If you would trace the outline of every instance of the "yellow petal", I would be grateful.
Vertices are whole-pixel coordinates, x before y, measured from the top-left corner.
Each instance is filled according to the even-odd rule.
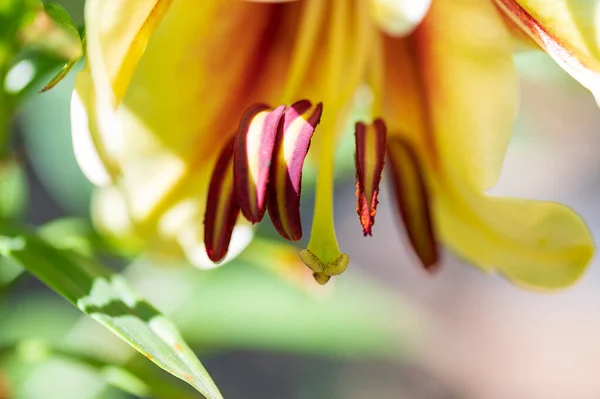
[[[599,2],[591,0],[495,0],[501,10],[543,49],[567,72],[581,84],[593,93],[597,102],[600,101],[600,46],[598,32],[598,27],[600,15]]]
[[[85,69],[78,73],[74,90],[71,101],[71,128],[74,153],[77,161],[81,169],[87,178],[94,184],[98,186],[105,186],[111,183],[113,179],[109,170],[110,161],[106,155],[102,145],[98,142],[99,132],[95,92],[93,83],[89,71],[86,65]]]
[[[107,85],[112,88],[112,99],[113,105],[118,104],[127,89],[129,82],[154,30],[168,9],[172,0],[88,0],[85,9],[86,30],[88,49],[87,57],[91,64],[96,84]],[[202,13],[202,9],[194,12]]]
[[[475,0],[434,2],[428,15],[416,33],[417,58],[426,100],[426,115],[430,121],[430,131],[433,135],[438,164],[433,166],[432,184],[434,188],[434,221],[444,242],[474,264],[488,270],[497,270],[516,282],[524,285],[550,289],[563,287],[572,283],[582,274],[593,252],[593,242],[586,227],[578,216],[564,206],[534,201],[485,197],[483,192],[495,182],[499,172],[514,119],[517,92],[509,35],[492,3]]]
[[[203,218],[210,173],[224,140],[233,133],[244,108],[258,98],[268,102],[274,86],[259,85],[269,78],[278,81],[285,64],[280,52],[266,54],[262,45],[271,44],[267,39],[279,40],[276,47],[282,48],[281,38],[289,35],[265,35],[270,29],[280,33],[284,22],[297,17],[290,13],[278,14],[282,19],[273,19],[275,7],[295,7],[250,3],[231,0],[198,3],[194,0],[180,0],[173,2],[157,27],[134,71],[123,97],[116,110],[105,92],[112,89],[107,82],[95,78],[104,65],[88,60],[93,82],[83,74],[77,92],[95,91],[95,101],[84,102],[89,121],[91,140],[99,154],[103,148],[106,156],[99,157],[109,168],[111,179],[122,201],[132,233],[143,241],[148,249],[174,256],[185,256],[195,264],[204,265],[208,262],[203,243]],[[234,230],[229,254],[233,256],[245,247],[252,235],[252,229],[243,224]],[[123,229],[110,222],[110,207],[103,206],[104,212],[96,211],[96,221],[118,236]],[[121,27],[112,27],[121,32],[128,22]],[[85,157],[79,157],[82,165],[86,163]],[[112,54],[113,46],[106,49]],[[104,14],[95,16],[101,20]]]
[[[494,185],[499,175],[516,114],[518,95],[517,79],[512,57],[512,47],[509,34],[497,10],[491,2],[476,0],[445,0],[434,2],[427,16],[415,34],[419,65],[428,104],[428,113],[440,162],[439,168],[460,179],[466,179],[475,189],[484,190]]]
[[[121,133],[121,143],[116,159],[121,175],[121,185],[128,196],[135,219],[152,221],[187,195],[198,197],[198,203],[203,203],[208,187],[208,183],[216,158],[225,142],[234,132],[245,107],[253,102],[251,71],[257,66],[261,36],[270,23],[272,6],[235,1],[212,2],[210,17],[199,12],[189,12],[199,4],[194,0],[180,0],[173,3],[149,44],[131,80],[128,90],[117,111],[117,127]],[[219,18],[225,12],[228,18]],[[198,223],[201,230],[201,218]]]
[[[503,19],[509,31],[510,31],[515,52],[538,50],[541,48],[538,45],[513,19],[506,14],[507,13],[502,12]]]
[[[450,192],[446,190],[441,192],[436,202],[436,213],[439,231],[453,249],[473,264],[490,271],[498,271],[519,285],[547,289],[563,288],[573,283],[582,275],[594,252],[594,242],[586,226],[580,217],[569,208],[559,204],[529,200],[502,198],[493,198],[464,190],[460,192]]]
[[[108,186],[95,191],[92,201],[92,217],[96,227],[108,238],[114,241],[120,248],[133,254],[149,249],[155,255],[179,259],[184,257],[188,259],[191,264],[202,269],[209,269],[217,266],[209,259],[197,224],[199,220],[196,214],[197,207],[193,200],[182,201],[164,214],[155,230],[151,230],[134,222],[125,194],[115,186]],[[225,264],[234,259],[246,248],[251,241],[254,234],[252,227],[247,223],[241,222],[234,228],[227,255],[220,264]]]

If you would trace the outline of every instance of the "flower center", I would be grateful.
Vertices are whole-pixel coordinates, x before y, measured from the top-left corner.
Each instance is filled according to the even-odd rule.
[[[346,123],[352,97],[368,75],[367,67],[371,58],[377,58],[377,31],[370,16],[369,2],[365,0],[303,0],[298,33],[294,42],[286,81],[279,104],[289,104],[304,89],[303,85],[320,77],[315,96],[324,103],[325,111],[319,131],[314,137],[313,142],[318,171],[313,223],[308,247],[299,256],[313,272],[316,280],[323,285],[332,276],[340,274],[348,267],[349,257],[340,251],[335,231],[333,214],[334,158],[338,133]],[[295,241],[302,236],[299,213],[301,169],[315,128],[321,115],[320,105],[315,109],[306,101],[297,103],[286,109],[282,116],[281,107],[274,110],[258,107],[259,113],[243,117],[237,136],[234,160],[236,201],[241,208],[241,213],[252,222],[259,222],[267,207],[275,227],[284,238]],[[368,184],[364,214],[375,212],[371,204],[375,201],[370,180]],[[314,56],[319,53],[323,55],[319,60],[320,70],[315,70]],[[375,73],[376,86],[381,83]],[[293,122],[285,120],[295,115]],[[272,129],[277,124],[277,133]],[[265,124],[268,119],[274,123]],[[371,219],[365,218],[367,225]]]

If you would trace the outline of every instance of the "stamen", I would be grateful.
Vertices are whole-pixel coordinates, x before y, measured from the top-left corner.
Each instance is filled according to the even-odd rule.
[[[363,230],[365,236],[372,235],[372,227],[375,221],[376,209],[378,202],[379,185],[381,180],[384,164],[386,144],[386,127],[382,119],[378,119],[368,126],[360,122],[356,124],[355,136],[356,148],[356,182],[357,210]]]
[[[410,144],[399,138],[391,138],[388,142],[388,153],[391,169],[396,200],[399,212],[404,224],[410,243],[426,270],[433,271],[438,260],[438,253],[435,235],[432,222],[428,193],[423,172],[416,153]]]
[[[234,140],[232,138],[221,151],[215,166],[211,179],[208,192],[205,217],[204,240],[207,254],[211,261],[217,263],[221,261],[227,253],[232,234],[239,212],[239,208],[235,199],[233,169],[233,158]]]
[[[234,152],[234,178],[236,189],[236,200],[244,216],[253,223],[261,222],[267,206],[266,201],[267,185],[269,178],[271,163],[278,127],[285,109],[283,105],[273,110],[263,104],[255,104],[248,108],[241,119],[235,139]]]
[[[322,104],[320,103],[313,107],[309,101],[304,100],[296,103],[286,109],[279,125],[271,169],[268,199],[269,214],[275,227],[282,237],[291,241],[298,241],[302,236],[302,229],[300,215],[300,202],[302,171],[303,165],[310,146],[312,136],[317,125],[320,121],[322,112]]]

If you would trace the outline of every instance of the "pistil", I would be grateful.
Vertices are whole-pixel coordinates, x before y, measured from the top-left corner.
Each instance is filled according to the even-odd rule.
[[[346,58],[349,11],[348,0],[332,0],[331,24],[329,33],[327,69],[326,78],[328,83],[324,102],[328,106],[319,137],[319,159],[314,214],[310,240],[307,248],[300,253],[301,260],[314,272],[315,280],[321,284],[327,283],[330,276],[341,274],[347,268],[349,261],[348,255],[341,253],[335,232],[333,207],[334,195],[334,141],[336,132],[339,131],[339,114],[344,108],[346,101],[339,97],[339,93],[344,91],[342,82],[344,65]]]

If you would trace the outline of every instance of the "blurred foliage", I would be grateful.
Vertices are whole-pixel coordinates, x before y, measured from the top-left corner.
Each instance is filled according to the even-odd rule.
[[[55,2],[47,2],[43,3],[39,0],[4,0],[0,6],[0,147],[3,157],[7,156],[10,122],[10,118],[14,114],[16,107],[34,88],[38,89],[41,81],[59,65],[74,64],[83,54],[82,41],[74,22],[64,8]]]
[[[70,214],[80,216],[87,216],[89,212],[90,197],[92,192],[92,185],[84,176],[78,167],[72,148],[70,129],[69,103],[74,85],[74,74],[70,74],[55,88],[41,95],[35,95],[28,98],[21,108],[21,114],[29,116],[20,120],[26,152],[30,165],[44,186],[63,209]]]
[[[0,167],[0,191],[6,194],[0,196],[0,220],[7,221],[21,218],[24,214],[28,195],[28,190],[26,177],[24,171],[18,163],[14,161],[6,161]]]

